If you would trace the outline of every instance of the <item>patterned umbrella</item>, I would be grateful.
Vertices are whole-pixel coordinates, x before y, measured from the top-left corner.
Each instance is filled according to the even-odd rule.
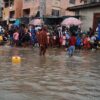
[[[37,26],[35,25],[42,25],[43,23],[44,22],[40,19],[36,19],[32,20],[29,24]]]
[[[73,25],[78,26],[82,24],[82,23],[79,19],[72,17],[68,17],[70,18],[67,18],[64,20],[63,21],[61,24],[63,26],[72,26]]]

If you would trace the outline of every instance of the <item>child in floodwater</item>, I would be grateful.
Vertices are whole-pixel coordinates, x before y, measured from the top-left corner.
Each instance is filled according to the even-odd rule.
[[[18,30],[16,27],[14,34],[13,34],[14,46],[18,46],[19,39],[19,35]]]
[[[73,56],[75,50],[76,40],[75,33],[72,33],[71,38],[70,36],[69,43],[68,54],[70,57]]]

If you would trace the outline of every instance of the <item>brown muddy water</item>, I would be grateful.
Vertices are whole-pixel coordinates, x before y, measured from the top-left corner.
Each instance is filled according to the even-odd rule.
[[[95,52],[89,51],[84,51],[78,52],[78,50],[72,58],[68,57],[65,51],[60,49],[48,49],[47,53],[45,57],[40,57],[38,51],[39,53],[38,48],[14,48],[7,46],[2,46],[4,47],[0,47],[0,100],[100,100],[100,53],[99,51]],[[15,55],[19,55],[22,59],[22,60],[21,64],[13,64],[11,61],[11,57]]]

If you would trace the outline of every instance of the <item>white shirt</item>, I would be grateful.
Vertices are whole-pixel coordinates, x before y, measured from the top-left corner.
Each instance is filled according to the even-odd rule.
[[[91,42],[92,40],[94,42],[96,39],[95,35],[94,37],[93,35],[91,38]]]
[[[66,35],[66,39],[70,39],[70,36],[67,32]]]

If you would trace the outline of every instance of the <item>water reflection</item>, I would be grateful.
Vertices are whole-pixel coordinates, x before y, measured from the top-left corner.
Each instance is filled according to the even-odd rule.
[[[76,53],[74,57],[70,58],[67,56],[65,51],[56,49],[49,49],[47,52],[46,56],[40,57],[38,54],[38,48],[33,49],[27,48],[17,48],[5,47],[1,47],[0,50],[0,96],[0,100],[33,100],[33,98],[36,100],[100,100],[100,60],[99,55],[100,55],[99,51],[97,52],[98,53],[81,51],[80,53]],[[23,61],[19,64],[13,64],[11,61],[11,57],[15,55],[20,55]]]

